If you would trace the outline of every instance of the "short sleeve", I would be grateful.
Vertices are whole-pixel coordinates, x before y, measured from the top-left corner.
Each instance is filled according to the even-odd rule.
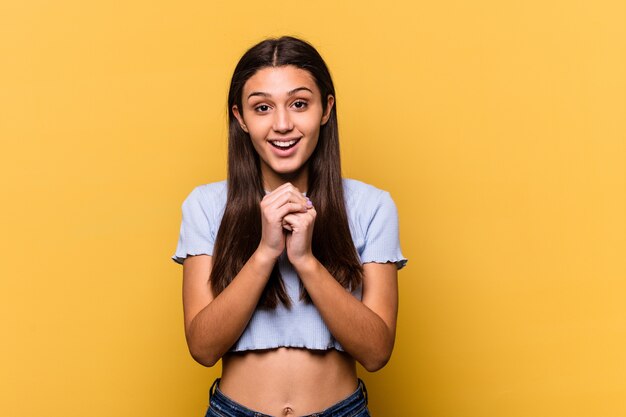
[[[365,243],[361,255],[362,264],[370,262],[381,263],[394,262],[398,270],[402,268],[408,263],[401,251],[399,239],[399,226],[397,210],[394,202],[389,193],[385,191],[381,191],[378,200],[374,206],[370,220],[365,233]]]
[[[202,254],[213,255],[213,250],[216,230],[213,224],[212,214],[208,206],[211,202],[202,191],[202,186],[198,186],[192,191],[184,201],[182,205],[182,219],[178,243],[175,253],[171,258],[177,263],[182,264],[185,258],[189,255],[198,255]]]

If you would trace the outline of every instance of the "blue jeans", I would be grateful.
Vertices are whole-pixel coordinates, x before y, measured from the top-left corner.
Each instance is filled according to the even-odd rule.
[[[367,407],[368,400],[366,386],[360,378],[357,390],[353,394],[322,411],[305,416],[306,417],[369,417],[371,416]],[[209,407],[205,417],[271,417],[271,416],[249,409],[227,397],[220,391],[218,386],[219,378],[213,383],[209,392]]]

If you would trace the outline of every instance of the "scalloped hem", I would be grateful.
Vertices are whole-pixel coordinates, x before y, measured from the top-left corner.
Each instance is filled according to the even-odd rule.
[[[177,263],[183,266],[183,262],[187,257],[191,256],[202,255],[207,255],[212,256],[212,253],[207,253],[207,251],[198,251],[191,253],[192,252],[187,252],[184,257],[179,256],[176,254],[171,257],[172,260]]]
[[[362,261],[362,264],[371,263],[378,263],[382,264],[387,263],[394,263],[396,266],[397,270],[399,270],[406,266],[408,259],[404,258],[400,258],[396,259],[375,259],[364,261]]]
[[[321,350],[321,351],[334,349],[340,351],[344,352],[343,348],[338,344],[325,347],[312,347],[304,345],[298,344],[273,344],[259,347],[255,346],[241,347],[234,349],[229,350],[229,352],[240,352],[247,351],[264,350],[268,350],[277,349],[282,347],[293,348],[297,348],[311,350]]]

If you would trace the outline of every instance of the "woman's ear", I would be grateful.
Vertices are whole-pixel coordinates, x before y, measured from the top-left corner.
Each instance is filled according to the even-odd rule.
[[[248,133],[248,130],[246,125],[241,114],[239,112],[237,105],[233,105],[231,110],[232,110],[234,116],[235,116],[239,123],[241,127],[244,132]]]
[[[322,117],[321,121],[321,125],[325,125],[329,119],[330,117],[332,108],[334,104],[334,96],[333,96],[329,94],[327,97],[326,109],[324,114]]]

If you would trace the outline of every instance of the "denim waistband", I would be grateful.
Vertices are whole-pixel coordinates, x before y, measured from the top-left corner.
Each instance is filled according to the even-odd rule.
[[[357,390],[349,396],[326,409],[322,411],[310,414],[303,417],[329,417],[351,415],[367,406],[368,400],[367,390],[363,381],[359,377]],[[223,415],[227,417],[272,417],[272,416],[256,411],[250,409],[229,398],[220,391],[218,385],[221,378],[217,378],[213,383],[209,391],[209,397],[210,407],[214,407]]]

